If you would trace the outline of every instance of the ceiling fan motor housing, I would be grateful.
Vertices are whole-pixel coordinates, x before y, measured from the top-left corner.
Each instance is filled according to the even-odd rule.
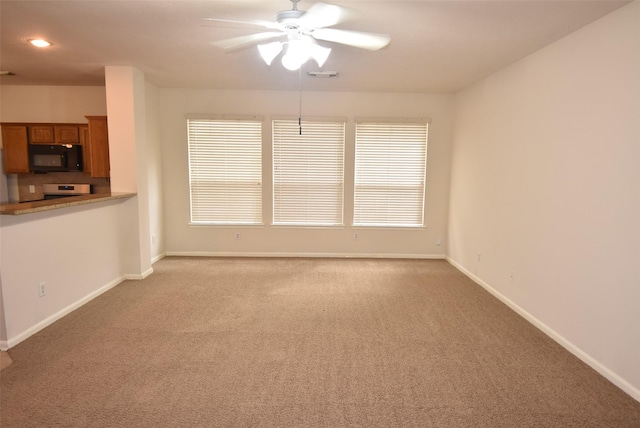
[[[294,24],[296,20],[305,14],[305,11],[299,10],[287,10],[279,12],[275,15],[275,19],[277,23],[285,25],[290,24]]]

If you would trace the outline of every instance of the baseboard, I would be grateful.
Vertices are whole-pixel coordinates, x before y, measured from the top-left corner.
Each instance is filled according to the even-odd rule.
[[[270,252],[266,253],[260,252],[243,252],[239,253],[233,252],[197,252],[189,251],[185,252],[177,251],[168,251],[165,256],[205,257],[248,257],[271,258],[363,258],[390,259],[445,259],[445,254],[391,254],[369,253],[302,253],[298,252],[292,253],[287,252],[277,253]]]
[[[110,282],[104,286],[68,306],[43,320],[16,336],[0,343],[0,350],[7,350],[15,346],[21,342],[52,324],[58,320],[102,294],[124,281],[125,277],[120,277]]]
[[[454,260],[447,256],[446,260],[457,269],[490,293],[544,333],[599,373],[619,388],[636,400],[640,402],[640,390],[595,359],[571,342],[508,298]]]
[[[124,275],[124,279],[129,280],[140,280],[144,279],[153,273],[153,268],[151,267],[141,274],[126,274]]]
[[[151,259],[151,263],[152,265],[164,258],[166,255],[166,253],[162,252],[164,253],[162,253]]]

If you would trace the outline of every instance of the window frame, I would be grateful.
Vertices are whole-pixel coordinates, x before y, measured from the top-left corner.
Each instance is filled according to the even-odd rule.
[[[272,215],[271,222],[273,227],[295,227],[320,228],[343,227],[345,222],[345,175],[346,129],[347,119],[343,117],[315,117],[295,118],[288,116],[274,116],[271,121],[272,131],[271,151],[272,157],[271,179],[272,187]],[[317,192],[311,196],[307,191],[305,199],[297,202],[291,202],[290,206],[283,206],[283,201],[277,199],[284,194],[278,192],[282,187],[287,185],[286,178],[292,180],[289,184],[293,190],[296,178],[305,179],[295,175],[302,174],[302,170],[285,173],[290,177],[286,177],[277,169],[286,166],[279,161],[283,149],[298,151],[300,158],[312,163],[314,154],[324,147],[316,147],[315,153],[292,147],[281,147],[282,141],[277,141],[283,136],[277,136],[277,132],[286,132],[285,139],[291,139],[290,144],[301,144],[298,137],[300,128],[302,133],[300,138],[305,139],[305,126],[308,134],[310,127],[317,127],[323,124],[329,125],[328,131],[330,139],[337,139],[334,147],[326,141],[322,143],[327,152],[323,153],[326,159],[332,156],[339,164],[326,166],[312,165],[316,174],[306,169],[308,181],[300,183],[299,187],[316,188],[325,187],[330,184],[331,190],[324,192]],[[322,201],[333,205],[328,205],[333,210],[319,208],[316,204]],[[322,181],[333,179],[330,175],[332,169],[337,169],[336,181]],[[320,141],[324,136],[315,133],[311,138],[316,141]],[[295,167],[295,160],[288,158],[284,161]],[[295,209],[302,216],[297,219],[293,218]],[[331,198],[332,193],[339,196],[335,199]],[[322,180],[313,180],[313,177],[321,177]],[[279,129],[279,124],[283,125],[284,129]],[[337,216],[331,216],[329,212],[333,212]],[[321,132],[320,128],[313,131]],[[306,201],[306,210],[303,206]],[[285,156],[293,154],[288,152]],[[337,149],[331,152],[331,148]]]
[[[264,117],[257,115],[186,115],[187,147],[189,182],[189,224],[196,226],[256,226],[263,225],[263,145]],[[217,141],[222,144],[217,147],[204,149],[209,151],[213,150],[228,153],[229,157],[193,158],[194,152],[197,156],[197,149],[193,148],[195,135],[191,123],[206,122],[236,124],[239,132],[246,132],[248,140],[241,141],[246,147],[252,148],[254,156],[248,158],[235,147],[233,143],[237,143],[236,137],[229,137],[224,141]],[[203,190],[194,192],[194,184],[199,180],[207,182],[207,178],[225,182],[224,184],[218,183],[220,192],[207,193]],[[210,162],[222,167],[224,171],[218,174],[201,166],[194,166],[194,162]],[[213,200],[232,201],[234,197],[239,202],[244,196],[244,201],[239,204],[227,203],[218,206]],[[239,178],[234,185],[229,185],[229,178]],[[215,130],[213,126],[211,132],[215,134],[225,132],[221,129]],[[243,167],[226,169],[239,163]],[[212,217],[206,218],[208,205]],[[198,144],[207,144],[204,137]],[[203,210],[198,214],[198,205]],[[231,125],[228,131],[234,131]],[[230,147],[232,152],[226,152]],[[244,174],[250,173],[249,178]]]
[[[429,127],[431,120],[427,118],[356,118],[354,145],[353,211],[352,226],[360,228],[424,228],[426,223],[426,192],[428,169]],[[424,128],[424,145],[419,159],[421,163],[415,163],[407,153],[411,152],[411,146],[405,147],[405,151],[391,149],[393,142],[407,140],[407,144],[418,146],[421,142],[409,134],[396,140],[387,140],[402,129],[404,125],[415,128]],[[420,174],[412,177],[408,173],[393,182],[374,184],[385,172],[389,173],[394,165],[409,166]],[[384,150],[379,153],[378,162],[379,171],[372,168],[376,163],[374,153],[379,150],[373,149],[376,133],[372,130],[376,127],[380,128],[382,137],[381,146]],[[393,198],[397,201],[402,199],[406,201],[420,199],[418,204],[399,204],[393,206]],[[369,193],[375,196],[366,196],[363,187],[368,180],[372,188]],[[373,213],[375,204],[387,212],[386,217],[381,213]],[[393,211],[398,215],[404,215],[405,219],[398,217],[394,222]],[[396,190],[401,189],[405,195],[398,198]],[[380,193],[386,193],[387,197],[380,198]],[[361,157],[371,155],[367,161]],[[407,221],[412,215],[415,221]],[[367,144],[364,153],[362,144]],[[388,163],[382,166],[381,160]]]

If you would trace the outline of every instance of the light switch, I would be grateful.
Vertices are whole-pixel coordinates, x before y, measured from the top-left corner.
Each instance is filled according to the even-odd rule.
[[[35,193],[35,185],[29,185],[29,192],[31,193]]]

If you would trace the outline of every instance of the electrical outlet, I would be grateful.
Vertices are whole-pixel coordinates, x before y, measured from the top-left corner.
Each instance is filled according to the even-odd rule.
[[[46,282],[40,282],[38,285],[38,289],[39,297],[43,297],[46,296]]]
[[[235,236],[236,241],[237,240],[241,239],[241,235],[238,231]]]
[[[442,239],[438,239],[436,242],[437,247],[438,246],[441,246],[442,242]]]
[[[354,236],[354,240],[358,240],[359,238],[358,233],[355,233]]]
[[[477,253],[477,262],[480,263],[481,261],[481,253]]]
[[[151,241],[154,246],[156,243],[156,236],[154,235],[151,236]]]
[[[29,193],[33,193],[31,194],[35,193],[35,185],[29,185]]]

